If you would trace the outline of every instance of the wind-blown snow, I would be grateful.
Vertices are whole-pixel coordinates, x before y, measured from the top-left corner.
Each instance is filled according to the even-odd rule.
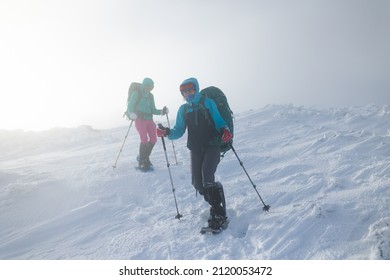
[[[112,168],[124,139],[128,126],[98,131],[86,126],[68,129],[60,128],[42,132],[0,131],[0,259],[257,259],[332,259],[390,259],[390,107],[373,105],[340,109],[313,109],[301,107],[272,105],[259,110],[236,114],[234,146],[238,154],[265,203],[271,205],[270,212],[263,212],[261,202],[235,155],[230,150],[222,160],[216,178],[224,184],[230,227],[219,235],[201,235],[198,230],[207,223],[208,206],[190,185],[189,153],[186,147],[186,137],[174,142],[179,165],[176,165],[171,142],[167,140],[167,149],[181,220],[175,219],[176,213],[172,188],[164,153],[160,139],[151,157],[156,169],[151,173],[140,173],[134,169],[139,137],[132,126],[116,168]],[[164,122],[165,118],[158,117],[154,120]]]

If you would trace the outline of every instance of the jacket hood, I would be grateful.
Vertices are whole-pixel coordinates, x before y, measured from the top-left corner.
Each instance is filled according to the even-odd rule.
[[[197,79],[193,77],[186,79],[182,82],[180,86],[191,83],[195,85],[195,92],[194,97],[191,102],[192,103],[198,103],[201,97],[199,91],[199,84]],[[188,100],[187,102],[189,103]]]

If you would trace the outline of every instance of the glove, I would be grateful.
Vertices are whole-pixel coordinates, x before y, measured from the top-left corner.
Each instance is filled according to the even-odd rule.
[[[233,137],[233,136],[229,129],[227,128],[223,128],[221,131],[222,136],[221,138],[224,143],[229,143]]]
[[[160,137],[165,137],[169,135],[170,131],[170,129],[161,125],[159,125],[159,127],[157,129],[157,136]]]
[[[169,110],[165,105],[162,110],[161,115],[167,115],[169,112]]]
[[[135,121],[137,118],[137,114],[133,112],[132,112],[128,114],[129,119]]]

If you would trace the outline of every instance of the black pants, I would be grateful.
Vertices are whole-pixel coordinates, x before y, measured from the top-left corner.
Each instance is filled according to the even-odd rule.
[[[217,168],[220,161],[220,150],[219,146],[207,146],[198,151],[191,151],[191,163],[192,183],[194,187],[198,190],[201,195],[205,195],[205,186],[209,184],[215,184],[215,173]]]

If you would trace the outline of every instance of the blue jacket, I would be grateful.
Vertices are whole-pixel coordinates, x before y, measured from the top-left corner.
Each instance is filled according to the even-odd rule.
[[[211,99],[202,97],[199,91],[199,85],[197,79],[193,78],[185,79],[182,84],[192,83],[195,85],[196,91],[193,99],[181,105],[177,113],[175,126],[171,129],[167,139],[174,140],[183,136],[188,127],[188,132],[187,147],[191,150],[198,150],[205,146],[221,146],[221,141],[220,130],[228,127],[218,111],[216,103]],[[204,100],[204,104],[200,104],[202,99]],[[210,116],[212,120],[208,120]]]

